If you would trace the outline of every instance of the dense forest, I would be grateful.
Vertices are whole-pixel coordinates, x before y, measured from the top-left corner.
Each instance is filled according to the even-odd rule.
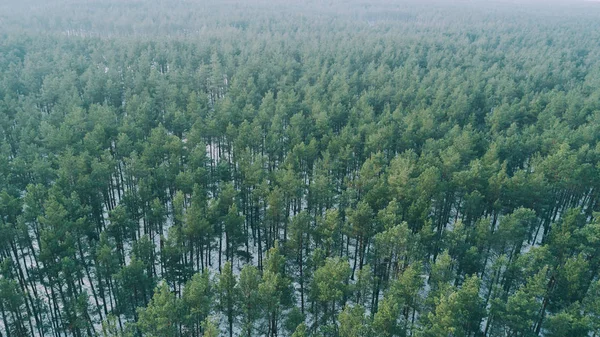
[[[589,2],[552,3],[484,1],[285,1],[11,0],[0,3],[0,337],[40,336],[157,337],[217,336],[370,337],[577,337],[600,336],[600,4]]]

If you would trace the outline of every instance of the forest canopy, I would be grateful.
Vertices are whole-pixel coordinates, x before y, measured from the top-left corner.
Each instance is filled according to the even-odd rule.
[[[593,2],[479,1],[286,1],[12,0],[0,3],[0,337],[40,336],[167,337],[267,336],[318,337],[501,337],[583,337],[600,335],[600,6]]]

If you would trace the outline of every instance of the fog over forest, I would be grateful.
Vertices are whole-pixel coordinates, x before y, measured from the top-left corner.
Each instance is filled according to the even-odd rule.
[[[0,2],[0,337],[42,336],[68,337],[600,337],[600,2],[580,0],[405,0],[257,1],[133,0],[5,0]]]

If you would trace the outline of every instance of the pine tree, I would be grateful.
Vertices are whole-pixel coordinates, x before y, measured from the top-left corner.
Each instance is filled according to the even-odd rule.
[[[137,324],[141,332],[146,336],[157,336],[174,337],[179,335],[180,313],[180,302],[170,290],[167,284],[163,282],[156,289],[153,297],[145,308],[138,309],[138,314],[139,318]]]
[[[227,261],[224,266],[221,273],[218,278],[218,283],[217,285],[220,311],[223,313],[227,320],[229,335],[231,337],[233,336],[233,326],[238,314],[238,310],[239,308],[238,303],[240,299],[239,296],[239,289],[237,286],[237,280],[233,272],[233,267],[230,261]]]

